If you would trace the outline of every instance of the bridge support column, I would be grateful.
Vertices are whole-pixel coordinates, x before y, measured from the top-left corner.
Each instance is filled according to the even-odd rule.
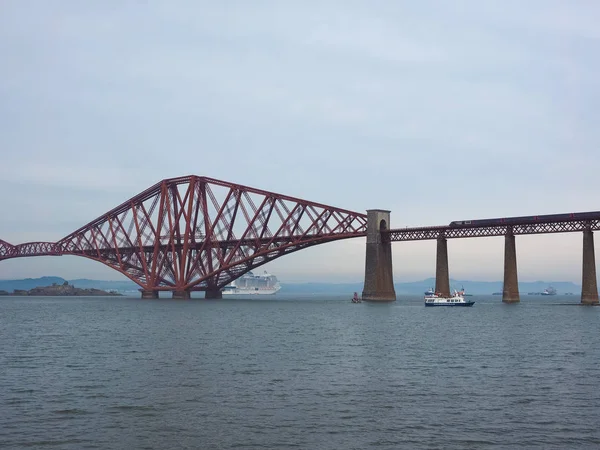
[[[503,294],[502,301],[505,303],[516,303],[520,302],[518,283],[516,249],[515,238],[510,228],[505,236],[504,268],[504,273]]]
[[[190,291],[186,290],[176,290],[172,292],[172,298],[175,299],[190,299]]]
[[[583,231],[583,247],[582,282],[581,304],[598,304],[599,300],[597,284],[595,260],[594,239],[592,229],[587,229]]]
[[[391,241],[382,239],[381,230],[389,229],[390,215],[390,211],[384,210],[367,210],[367,228],[366,251],[365,274],[364,288],[362,294],[362,300],[377,302],[390,302],[396,300],[393,279]]]
[[[449,275],[448,255],[447,248],[447,239],[443,237],[437,238],[436,274],[435,292],[440,293],[446,296],[450,296]]]
[[[159,298],[158,291],[154,290],[141,290],[141,298],[144,299],[157,299]]]
[[[222,291],[219,289],[215,289],[213,290],[206,290],[205,293],[205,299],[222,299]]]

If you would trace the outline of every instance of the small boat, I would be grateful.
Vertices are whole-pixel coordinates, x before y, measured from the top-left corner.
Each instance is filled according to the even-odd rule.
[[[474,305],[475,301],[466,301],[461,293],[455,290],[451,296],[444,296],[440,294],[436,293],[431,296],[426,296],[424,299],[426,307],[439,306],[452,306],[469,307]]]
[[[351,300],[352,303],[360,303],[362,302],[360,298],[358,296],[357,292],[354,292],[353,298]]]
[[[473,294],[467,294],[465,290],[463,285],[461,288],[461,291],[458,293],[460,294],[464,297],[471,296],[473,296]]]
[[[547,287],[549,288],[544,289],[544,291],[540,294],[545,296],[556,295],[557,293],[556,289],[551,286]]]
[[[431,288],[424,292],[425,297],[426,296],[431,296],[435,294],[434,290],[432,289],[434,288]]]

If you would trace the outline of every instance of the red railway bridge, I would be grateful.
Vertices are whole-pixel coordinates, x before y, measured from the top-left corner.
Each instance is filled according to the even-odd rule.
[[[98,261],[120,272],[139,285],[142,298],[157,298],[160,291],[171,291],[174,298],[189,298],[192,291],[205,291],[205,298],[220,298],[222,288],[248,271],[282,256],[312,246],[337,240],[366,236],[365,282],[362,299],[373,301],[395,301],[396,297],[393,284],[391,242],[415,240],[437,240],[436,291],[449,294],[447,239],[492,236],[505,236],[505,254],[503,302],[519,302],[516,264],[515,235],[527,234],[583,232],[583,270],[582,303],[598,303],[593,237],[593,231],[600,229],[600,212],[567,214],[453,222],[446,226],[390,229],[390,212],[385,210],[370,210],[365,214],[210,178],[193,175],[163,180],[56,242],[32,242],[14,245],[0,239],[0,260],[21,257],[75,255]]]

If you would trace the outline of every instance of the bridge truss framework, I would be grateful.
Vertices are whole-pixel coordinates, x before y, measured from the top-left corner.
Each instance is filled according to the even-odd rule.
[[[531,224],[520,224],[485,226],[459,226],[453,227],[449,226],[417,227],[398,229],[383,230],[382,234],[386,240],[392,242],[426,240],[433,240],[441,238],[451,239],[456,238],[488,237],[512,235],[523,235],[557,233],[576,232],[582,232],[588,230],[595,231],[600,230],[600,217],[595,220],[581,220],[563,221],[543,222]]]

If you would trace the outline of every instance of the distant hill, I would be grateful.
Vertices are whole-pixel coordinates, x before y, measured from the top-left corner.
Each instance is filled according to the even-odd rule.
[[[119,292],[136,291],[140,287],[130,281],[113,281],[84,279],[66,280],[60,277],[48,276],[39,278],[30,278],[19,280],[0,280],[0,290],[11,292],[15,290],[29,290],[37,287],[50,286],[54,283],[61,285],[66,281],[77,288],[88,289],[114,290]],[[288,293],[342,294],[356,291],[360,293],[363,288],[363,282],[345,283],[288,283],[281,281],[282,286],[281,293]],[[551,281],[537,281],[533,282],[523,282],[519,283],[520,294],[525,295],[530,292],[541,292],[550,285],[556,289],[558,294],[572,293],[576,294],[581,291],[581,286],[571,282]],[[483,282],[464,280],[456,280],[450,279],[451,288],[460,289],[464,287],[467,293],[484,295],[502,291],[502,281]],[[430,278],[420,281],[395,283],[396,294],[408,294],[419,295],[428,289],[435,287],[435,278]]]
[[[66,281],[75,288],[86,289],[99,289],[108,291],[113,290],[121,292],[133,290],[137,290],[139,286],[130,281],[115,281],[95,280],[85,279],[67,280],[61,277],[49,276],[38,278],[29,278],[18,280],[0,280],[0,290],[11,292],[15,290],[30,290],[39,287],[51,286],[54,284],[61,285]]]
[[[60,277],[50,276],[47,276],[39,278],[29,278],[18,280],[0,280],[0,290],[11,292],[15,290],[29,290],[37,287],[50,286],[54,283],[58,285],[62,285],[66,280]]]
[[[519,291],[521,295],[525,295],[530,292],[535,292],[540,293],[549,286],[553,286],[557,290],[557,294],[576,293],[581,291],[581,286],[571,282],[557,281],[536,281],[534,282],[519,282]],[[450,279],[450,285],[451,289],[460,289],[464,287],[467,293],[484,295],[502,291],[503,285],[503,281],[492,281],[488,282],[464,280],[458,280]],[[406,283],[399,283],[395,284],[396,292],[400,293],[414,294],[421,293],[430,288],[435,288],[435,278],[430,278],[421,281]]]
[[[101,280],[79,279],[71,280],[70,279],[69,283],[78,288],[87,289],[93,289],[91,288],[106,290],[113,290],[121,292],[126,291],[137,291],[139,288],[139,286],[133,282],[128,280],[122,281],[105,281]]]
[[[286,283],[282,282],[282,287],[281,292],[297,293],[336,293],[361,292],[363,288],[363,282],[351,283]],[[519,283],[519,291],[523,296],[530,292],[541,292],[551,285],[556,289],[558,294],[571,293],[575,294],[581,291],[581,286],[571,282],[549,281],[537,281],[533,282],[523,282]],[[466,292],[472,294],[487,295],[502,291],[503,281],[482,282],[465,280],[458,280],[450,279],[450,288],[459,290],[464,287]],[[431,288],[435,288],[435,278],[430,278],[420,281],[399,283],[395,283],[395,289],[397,294],[406,294],[419,295]]]

